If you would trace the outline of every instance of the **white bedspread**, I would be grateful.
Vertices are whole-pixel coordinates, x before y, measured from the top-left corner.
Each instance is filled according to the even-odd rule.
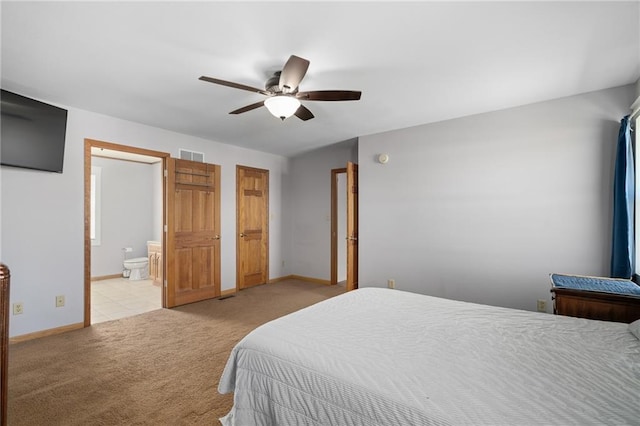
[[[365,288],[330,299],[263,325],[246,336],[232,351],[219,385],[220,393],[234,392],[234,408],[222,421],[224,425],[246,426],[273,425],[378,425],[382,426],[403,425],[640,425],[640,342],[627,329],[627,324],[581,319],[460,302],[386,289]]]

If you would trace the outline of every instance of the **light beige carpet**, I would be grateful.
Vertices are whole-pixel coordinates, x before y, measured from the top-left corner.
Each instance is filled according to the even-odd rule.
[[[227,413],[232,405],[232,395],[220,395],[217,391],[218,382],[231,349],[246,334],[263,323],[343,292],[345,287],[320,285],[291,280],[244,290],[229,299],[199,302],[170,310],[163,309],[120,320],[97,324],[91,327],[58,335],[10,345],[9,374],[9,425],[211,425],[219,424],[217,419]]]

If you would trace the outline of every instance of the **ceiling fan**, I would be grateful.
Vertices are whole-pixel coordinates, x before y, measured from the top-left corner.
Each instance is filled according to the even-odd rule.
[[[239,89],[262,94],[268,97],[264,100],[232,111],[229,114],[240,114],[264,106],[275,116],[283,120],[293,115],[304,121],[314,118],[310,110],[301,104],[300,100],[317,101],[348,101],[359,100],[361,96],[361,91],[331,90],[309,91],[299,91],[298,86],[305,75],[310,64],[308,60],[292,55],[285,64],[282,71],[278,71],[267,80],[264,90],[241,84],[205,76],[200,76],[200,80]]]

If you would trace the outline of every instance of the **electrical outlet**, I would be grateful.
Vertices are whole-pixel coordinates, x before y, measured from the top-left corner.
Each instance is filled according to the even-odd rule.
[[[391,289],[395,289],[395,280],[393,279],[389,279],[387,283],[388,284],[388,288]]]
[[[538,299],[537,304],[537,311],[540,312],[547,312],[547,301],[543,299]]]
[[[18,315],[23,313],[23,304],[22,302],[18,302],[13,304],[13,315]]]
[[[65,304],[65,296],[63,295],[58,295],[60,296],[56,296],[56,307],[63,307]]]

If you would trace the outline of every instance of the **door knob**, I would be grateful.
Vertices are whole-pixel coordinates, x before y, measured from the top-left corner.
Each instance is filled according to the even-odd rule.
[[[245,237],[245,234],[244,233],[240,233],[240,237]]]
[[[220,238],[220,236],[218,235],[216,235],[212,238],[215,240],[219,240]]]
[[[356,237],[350,236],[345,238],[347,239],[345,240],[350,241],[356,241],[357,239]]]

